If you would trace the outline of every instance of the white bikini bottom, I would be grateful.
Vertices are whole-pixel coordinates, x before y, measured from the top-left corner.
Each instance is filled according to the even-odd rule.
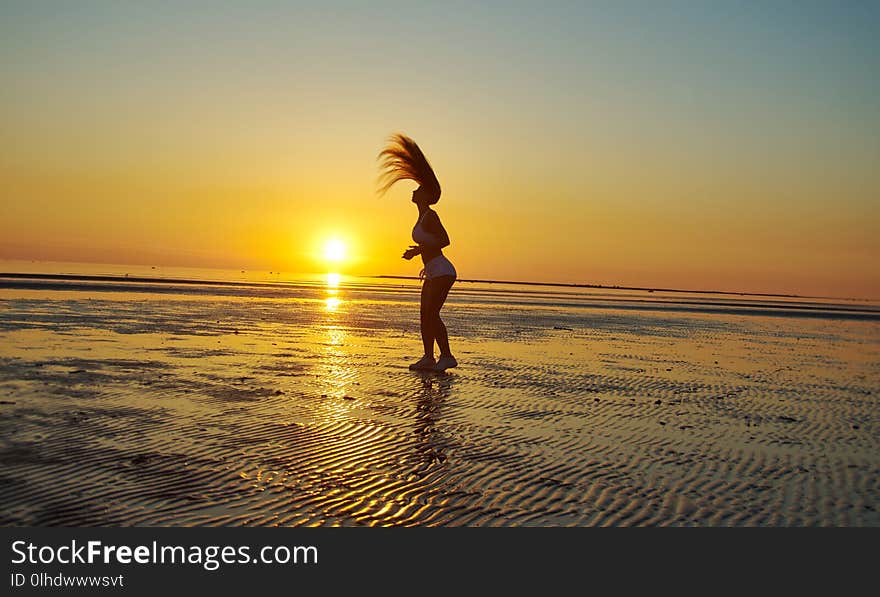
[[[420,273],[420,278],[430,279],[442,276],[457,276],[457,273],[453,265],[444,255],[440,254],[426,263],[425,266]]]

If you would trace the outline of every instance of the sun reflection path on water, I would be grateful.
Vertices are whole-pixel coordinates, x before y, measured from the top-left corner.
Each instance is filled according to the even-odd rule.
[[[325,310],[329,312],[335,312],[343,302],[339,295],[339,287],[341,280],[341,275],[338,273],[326,273],[326,291],[328,296],[324,299],[325,305]]]
[[[389,443],[394,444],[394,451],[411,470],[423,475],[446,467],[448,440],[439,427],[440,410],[450,392],[455,376],[431,374],[412,375],[412,396],[417,399],[406,408],[413,408],[410,421],[411,431],[403,437],[396,435],[385,436],[380,429],[371,425],[369,433],[354,443],[344,438],[328,440],[325,450],[336,451],[359,463],[358,473],[345,469],[326,468],[322,473],[325,477],[336,478],[341,485],[351,483],[353,474],[378,492],[367,500],[357,491],[343,492],[333,497],[351,503],[351,517],[366,522],[388,524],[395,517],[417,514],[425,505],[408,514],[392,511],[396,502],[378,499],[384,492],[394,490],[387,483],[382,470]],[[376,416],[370,409],[375,397],[364,396],[361,386],[363,371],[361,362],[364,357],[362,341],[350,327],[349,313],[343,298],[342,275],[328,272],[326,281],[323,316],[316,330],[322,354],[316,377],[324,419],[334,425],[351,425],[366,413]]]
[[[391,374],[404,385],[396,391],[378,390],[375,370],[365,366],[365,361],[382,357],[351,323],[349,309],[324,310],[315,329],[321,357],[317,364],[315,380],[321,400],[315,403],[319,421],[313,424],[320,462],[314,470],[312,496],[322,515],[303,520],[302,524],[317,526],[367,525],[372,526],[412,525],[431,519],[433,513],[446,507],[450,500],[444,488],[451,468],[449,458],[456,445],[455,440],[446,430],[443,412],[456,379],[455,375],[408,371],[404,368],[382,369],[386,371],[405,371]],[[339,296],[327,285],[328,301]]]
[[[325,396],[341,399],[347,398],[348,387],[354,383],[357,372],[349,361],[350,357],[345,346],[346,336],[346,331],[343,319],[344,315],[338,309],[343,303],[339,287],[342,276],[338,273],[326,273],[326,293],[324,309],[327,315],[323,325],[324,333],[324,349],[326,360],[321,378]]]

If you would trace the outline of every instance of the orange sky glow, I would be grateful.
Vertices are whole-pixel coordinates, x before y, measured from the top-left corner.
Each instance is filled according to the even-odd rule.
[[[229,8],[210,16],[175,7],[162,14],[131,5],[47,11],[25,5],[0,8],[0,61],[6,91],[0,99],[0,189],[0,258],[355,274],[417,275],[422,264],[402,260],[417,213],[409,198],[413,185],[399,184],[383,197],[376,196],[377,154],[390,133],[402,131],[419,142],[437,172],[444,194],[436,207],[453,241],[446,251],[462,278],[557,282],[880,298],[880,108],[877,103],[876,40],[854,27],[809,33],[825,16],[810,9],[798,14],[738,14],[720,19],[707,8],[668,8],[669,15],[568,6],[544,13],[513,15],[501,6],[395,7],[337,9]]]

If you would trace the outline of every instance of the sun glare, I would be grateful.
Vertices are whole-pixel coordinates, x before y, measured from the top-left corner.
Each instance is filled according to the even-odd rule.
[[[336,311],[340,304],[341,304],[342,300],[336,297],[329,297],[325,299],[325,309],[331,312]]]
[[[331,262],[338,262],[344,260],[346,256],[346,245],[341,240],[335,239],[331,239],[326,242],[324,246],[324,259]]]

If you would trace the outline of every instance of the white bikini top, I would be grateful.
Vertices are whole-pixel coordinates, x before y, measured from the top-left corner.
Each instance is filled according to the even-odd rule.
[[[438,246],[441,244],[440,239],[440,235],[428,232],[422,225],[422,221],[429,210],[426,210],[420,217],[413,229],[412,236],[413,241],[420,245],[429,245]]]

